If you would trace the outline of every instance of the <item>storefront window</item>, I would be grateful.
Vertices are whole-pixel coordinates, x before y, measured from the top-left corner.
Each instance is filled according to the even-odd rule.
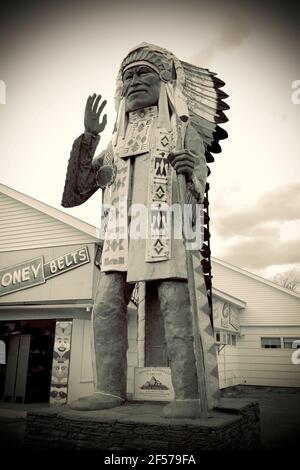
[[[228,344],[226,345],[236,346],[237,342],[237,335],[233,333],[228,333],[217,331],[215,333],[215,339],[217,343],[223,343],[224,345]]]
[[[261,340],[261,347],[264,348],[281,348],[281,338],[279,337],[262,337]]]

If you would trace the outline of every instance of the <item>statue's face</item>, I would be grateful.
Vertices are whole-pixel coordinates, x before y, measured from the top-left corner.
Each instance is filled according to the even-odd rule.
[[[137,65],[126,70],[123,76],[124,90],[124,94],[126,98],[126,113],[147,107],[157,105],[160,91],[160,79],[158,74],[151,68],[145,65]]]

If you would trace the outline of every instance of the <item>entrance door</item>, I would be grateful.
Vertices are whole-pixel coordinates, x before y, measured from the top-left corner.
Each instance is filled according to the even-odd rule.
[[[28,364],[28,369],[26,391],[26,403],[48,402],[49,400],[51,377],[53,350],[55,327],[55,321],[41,321],[37,324],[30,323],[31,340]]]
[[[7,360],[7,364],[4,391],[4,401],[15,402],[19,403],[25,401],[28,359],[30,346],[30,335],[22,335],[18,333],[10,337],[9,346],[9,352]]]
[[[8,402],[24,403],[47,402],[49,401],[53,348],[55,325],[55,320],[25,320],[0,324],[0,330],[7,346],[7,359],[5,369],[3,399]],[[10,327],[5,329],[6,324]]]

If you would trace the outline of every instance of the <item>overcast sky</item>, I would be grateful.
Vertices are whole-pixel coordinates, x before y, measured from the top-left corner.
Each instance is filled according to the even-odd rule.
[[[289,2],[284,2],[284,9],[265,2],[263,6],[253,2],[202,2],[198,0],[135,2],[115,1],[105,5],[97,1],[73,2],[26,2],[26,9],[16,11],[9,7],[1,12],[0,27],[0,79],[6,83],[6,104],[0,105],[0,182],[94,225],[99,224],[100,190],[82,207],[64,210],[60,205],[68,158],[73,140],[83,131],[83,115],[86,98],[92,92],[101,93],[107,100],[108,123],[98,148],[99,153],[109,141],[115,117],[113,101],[116,75],[121,61],[130,48],[144,41],[155,43],[173,51],[178,58],[210,69],[226,82],[225,90],[230,96],[227,101],[231,108],[227,113],[229,120],[225,127],[230,137],[222,145],[223,151],[211,165],[210,190],[211,242],[213,255],[266,277],[291,267],[300,267],[300,195],[299,130],[300,104],[294,104],[291,98],[293,81],[300,79],[298,16]]]

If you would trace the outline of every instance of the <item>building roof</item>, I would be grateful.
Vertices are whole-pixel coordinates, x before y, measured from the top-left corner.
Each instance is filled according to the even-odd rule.
[[[37,211],[38,211],[44,215],[52,218],[75,229],[92,238],[95,242],[99,241],[97,235],[97,229],[93,226],[60,210],[50,206],[32,197],[20,192],[0,183],[0,193],[7,199],[3,201],[4,213],[3,218],[6,217],[7,212],[12,213],[14,210],[20,212],[19,207],[14,207],[8,203],[9,199],[10,198]]]
[[[234,305],[238,308],[241,309],[246,308],[247,304],[246,302],[240,299],[222,291],[214,287],[213,286],[212,291],[213,296],[220,299],[230,303]]]
[[[215,263],[225,267],[241,274],[248,277],[265,284],[273,288],[281,291],[287,294],[295,297],[299,299],[300,299],[300,294],[298,293],[285,288],[273,282],[255,274],[231,264],[223,260],[217,259],[219,258],[212,257],[211,260]]]

